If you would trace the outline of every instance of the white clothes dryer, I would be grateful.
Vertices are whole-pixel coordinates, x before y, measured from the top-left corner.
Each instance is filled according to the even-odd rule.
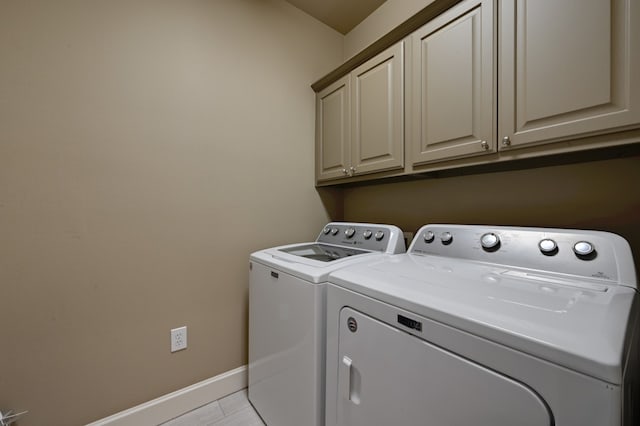
[[[349,265],[370,260],[386,258],[393,254],[406,252],[402,231],[395,226],[378,224],[332,222],[324,227],[315,242],[287,245],[254,252],[250,257],[248,398],[268,426],[324,426],[324,393],[326,281],[329,273]]]
[[[331,273],[327,290],[326,421],[327,426],[516,426],[630,426],[640,424],[638,374],[638,297],[636,276],[629,244],[620,236],[603,232],[554,229],[450,225],[426,225],[416,235],[406,255],[357,264]]]

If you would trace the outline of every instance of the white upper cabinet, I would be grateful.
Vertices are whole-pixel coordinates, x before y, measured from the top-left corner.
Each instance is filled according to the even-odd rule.
[[[350,141],[350,113],[350,79],[347,75],[329,86],[316,95],[316,180],[325,180],[348,176],[348,170],[351,164],[350,155],[351,146]]]
[[[580,151],[640,142],[640,0],[462,0],[416,29],[419,24],[408,19],[405,38],[357,67],[318,94],[316,172],[317,182],[351,178],[369,174],[374,178]],[[445,0],[436,0],[431,5],[450,6]]]
[[[640,12],[640,3],[636,0],[502,0],[500,6],[499,31],[500,35],[499,60],[499,142],[501,150],[611,132],[637,126],[640,121]]]
[[[320,181],[350,178],[359,175],[404,168],[404,42],[399,42],[361,65],[348,74],[316,94],[316,180]]]
[[[495,37],[493,0],[473,0],[463,2],[431,21],[412,35],[412,56],[411,115],[411,163],[415,165],[496,151],[495,122],[495,58],[494,51]]]
[[[361,174],[404,167],[404,75],[403,43],[400,42],[355,69],[352,73],[352,149],[351,154],[353,174]]]

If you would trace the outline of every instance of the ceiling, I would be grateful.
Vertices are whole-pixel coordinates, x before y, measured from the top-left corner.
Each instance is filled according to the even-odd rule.
[[[290,3],[329,26],[343,34],[347,33],[379,7],[386,0],[286,0]]]

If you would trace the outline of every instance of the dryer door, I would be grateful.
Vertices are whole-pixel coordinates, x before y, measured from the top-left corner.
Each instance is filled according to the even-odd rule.
[[[345,307],[340,313],[338,386],[337,393],[337,424],[343,426],[387,426],[392,425],[415,426],[494,426],[499,425],[548,426],[553,423],[546,405],[536,393],[522,384],[361,313]]]

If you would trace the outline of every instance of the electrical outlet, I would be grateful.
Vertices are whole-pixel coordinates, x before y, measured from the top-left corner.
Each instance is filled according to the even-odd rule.
[[[182,327],[176,328],[171,330],[171,352],[175,352],[181,350],[187,349],[187,326]]]

